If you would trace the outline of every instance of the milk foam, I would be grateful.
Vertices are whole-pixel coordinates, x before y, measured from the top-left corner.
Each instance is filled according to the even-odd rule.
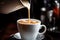
[[[30,23],[29,22],[29,20],[27,19],[19,19],[18,22],[19,23],[21,24],[41,24],[40,20],[34,19],[30,19]]]

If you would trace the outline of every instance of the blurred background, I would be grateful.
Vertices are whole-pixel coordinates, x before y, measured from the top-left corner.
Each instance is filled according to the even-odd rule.
[[[31,18],[33,18],[38,19],[42,21],[42,24],[45,24],[47,27],[47,32],[45,32],[50,35],[52,34],[53,36],[53,34],[58,35],[59,35],[60,35],[60,24],[59,26],[60,22],[59,24],[60,14],[60,9],[59,11],[60,7],[60,3],[59,0],[28,0],[28,1],[31,5],[31,9],[30,7],[31,11],[30,9],[31,14],[30,12],[31,16]],[[10,35],[15,33],[18,32],[17,27],[16,21],[21,18],[27,18],[28,16],[28,11],[26,7],[24,7],[20,1],[21,0],[0,0],[0,40],[9,40],[7,39],[11,36]],[[58,36],[56,37],[60,38]],[[50,33],[50,34],[49,34],[49,33]]]

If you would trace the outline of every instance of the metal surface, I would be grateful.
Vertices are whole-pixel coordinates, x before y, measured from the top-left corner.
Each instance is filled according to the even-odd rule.
[[[30,9],[30,4],[28,0],[20,0],[23,5],[28,8],[29,7]]]
[[[0,0],[0,13],[2,13],[7,14],[20,9],[23,8],[24,8],[24,7],[19,0]]]

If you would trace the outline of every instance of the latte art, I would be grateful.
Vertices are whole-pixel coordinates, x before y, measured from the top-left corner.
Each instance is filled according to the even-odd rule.
[[[30,19],[30,23],[29,23],[29,19],[25,19],[27,20],[20,20],[19,23],[21,24],[35,24],[39,23],[39,21],[32,19]]]
[[[30,23],[29,22],[29,20],[23,20],[19,21],[20,23],[25,24],[34,24],[38,23],[39,22],[30,20]]]

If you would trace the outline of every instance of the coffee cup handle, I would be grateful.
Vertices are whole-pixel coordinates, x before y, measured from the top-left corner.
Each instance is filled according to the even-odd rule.
[[[41,28],[44,27],[44,31],[41,33],[39,34],[44,34],[45,33],[47,29],[45,25],[41,25]]]

